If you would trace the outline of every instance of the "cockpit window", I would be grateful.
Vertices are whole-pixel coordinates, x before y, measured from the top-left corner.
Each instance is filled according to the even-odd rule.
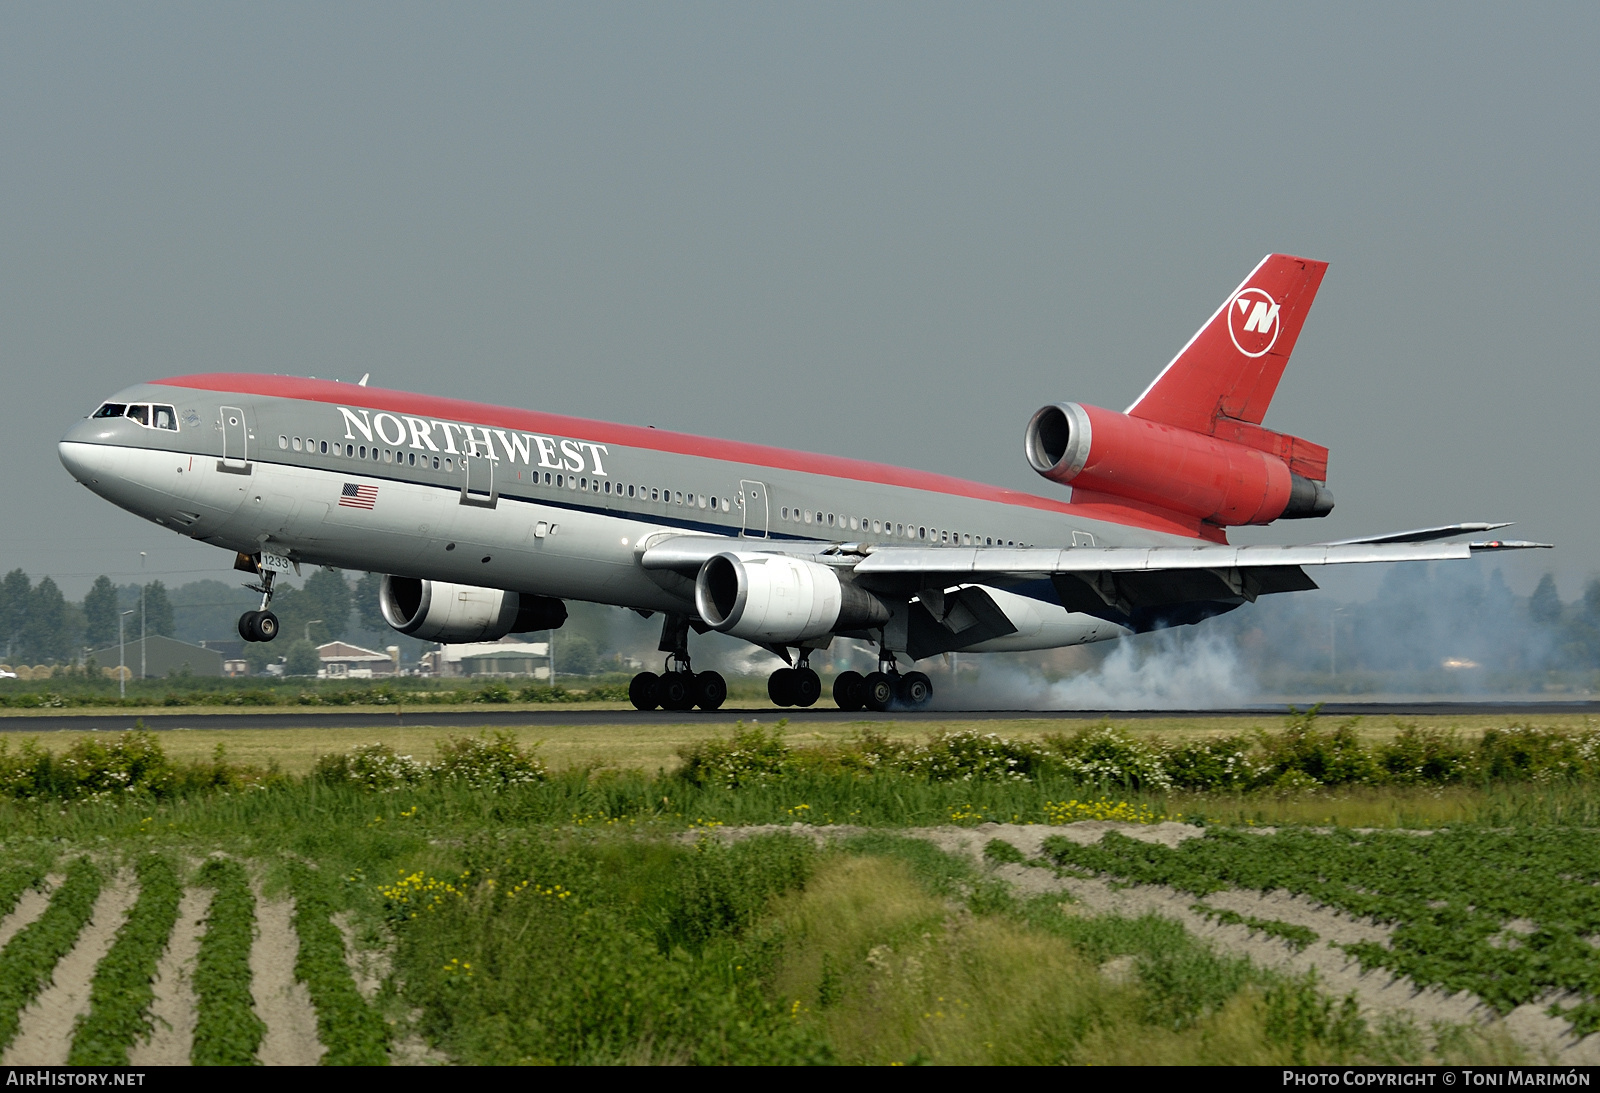
[[[141,404],[133,404],[128,407],[126,416],[142,425],[149,425],[149,406]]]
[[[126,409],[126,404],[110,403],[106,403],[99,408],[92,416],[94,418],[115,418],[124,416]]]
[[[174,406],[157,404],[152,407],[152,418],[151,423],[154,428],[172,431],[177,431],[178,427]]]

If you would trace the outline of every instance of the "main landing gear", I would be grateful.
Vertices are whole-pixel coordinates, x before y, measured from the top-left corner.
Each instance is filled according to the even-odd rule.
[[[712,711],[720,707],[727,698],[727,686],[723,677],[714,671],[696,673],[692,669],[687,647],[688,619],[680,616],[669,616],[664,622],[660,648],[668,654],[664,673],[640,672],[629,684],[629,699],[638,710],[651,710],[658,707],[670,711],[687,711],[698,706],[701,710]]]
[[[822,691],[821,678],[808,665],[808,651],[802,650],[797,666],[776,669],[769,677],[768,690],[770,699],[776,706],[809,708],[820,698]]]
[[[864,676],[854,671],[843,672],[836,678],[833,691],[836,704],[841,710],[852,711],[867,709],[878,712],[889,710],[893,706],[915,709],[925,705],[932,699],[933,687],[928,676],[920,672],[900,673],[892,653],[880,651],[880,665],[878,670]]]
[[[260,610],[246,612],[238,619],[238,631],[242,639],[248,642],[268,642],[273,640],[279,632],[279,621],[276,615],[268,609],[272,598],[272,587],[276,572],[269,569],[261,572],[261,583],[257,585],[247,585],[251,590],[259,592],[262,597]]]

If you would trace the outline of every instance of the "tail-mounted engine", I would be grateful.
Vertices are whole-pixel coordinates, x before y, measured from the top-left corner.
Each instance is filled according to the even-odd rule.
[[[1041,408],[1028,423],[1024,445],[1030,465],[1044,477],[1080,490],[1150,504],[1221,526],[1271,523],[1275,519],[1322,517],[1333,509],[1333,498],[1325,485],[1328,450],[1298,438],[1275,433],[1249,423],[1218,419],[1215,436],[1077,403],[1060,403]]]
[[[793,644],[839,631],[859,630],[885,624],[891,615],[879,599],[838,576],[829,566],[780,555],[729,552],[713,556],[702,565],[695,583],[695,602],[702,619],[714,629],[763,645]]]
[[[568,615],[563,600],[495,589],[386,575],[380,584],[380,606],[385,620],[398,632],[424,640],[451,643],[494,641],[509,634],[561,628]]]

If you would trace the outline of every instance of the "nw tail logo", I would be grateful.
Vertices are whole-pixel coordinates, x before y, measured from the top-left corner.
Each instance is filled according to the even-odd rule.
[[[1246,288],[1239,292],[1227,309],[1229,333],[1236,348],[1247,357],[1256,358],[1264,355],[1272,349],[1281,329],[1280,306],[1264,289]]]

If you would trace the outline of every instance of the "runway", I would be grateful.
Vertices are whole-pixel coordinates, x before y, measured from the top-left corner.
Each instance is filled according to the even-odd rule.
[[[425,727],[454,728],[680,724],[733,726],[737,722],[770,724],[784,718],[797,730],[807,724],[866,722],[1070,721],[1274,717],[1287,713],[1286,705],[1264,705],[1240,708],[1164,710],[943,710],[847,712],[834,708],[782,709],[776,707],[726,708],[711,713],[620,710],[499,710],[481,705],[470,709],[417,706],[386,712],[345,712],[322,709],[273,713],[175,711],[137,714],[130,712],[0,716],[0,733],[71,731],[124,731],[139,721],[149,730],[270,730],[275,729]],[[1326,702],[1321,709],[1322,717],[1362,717],[1495,716],[1519,718],[1556,715],[1600,716],[1600,702],[1459,702]]]

